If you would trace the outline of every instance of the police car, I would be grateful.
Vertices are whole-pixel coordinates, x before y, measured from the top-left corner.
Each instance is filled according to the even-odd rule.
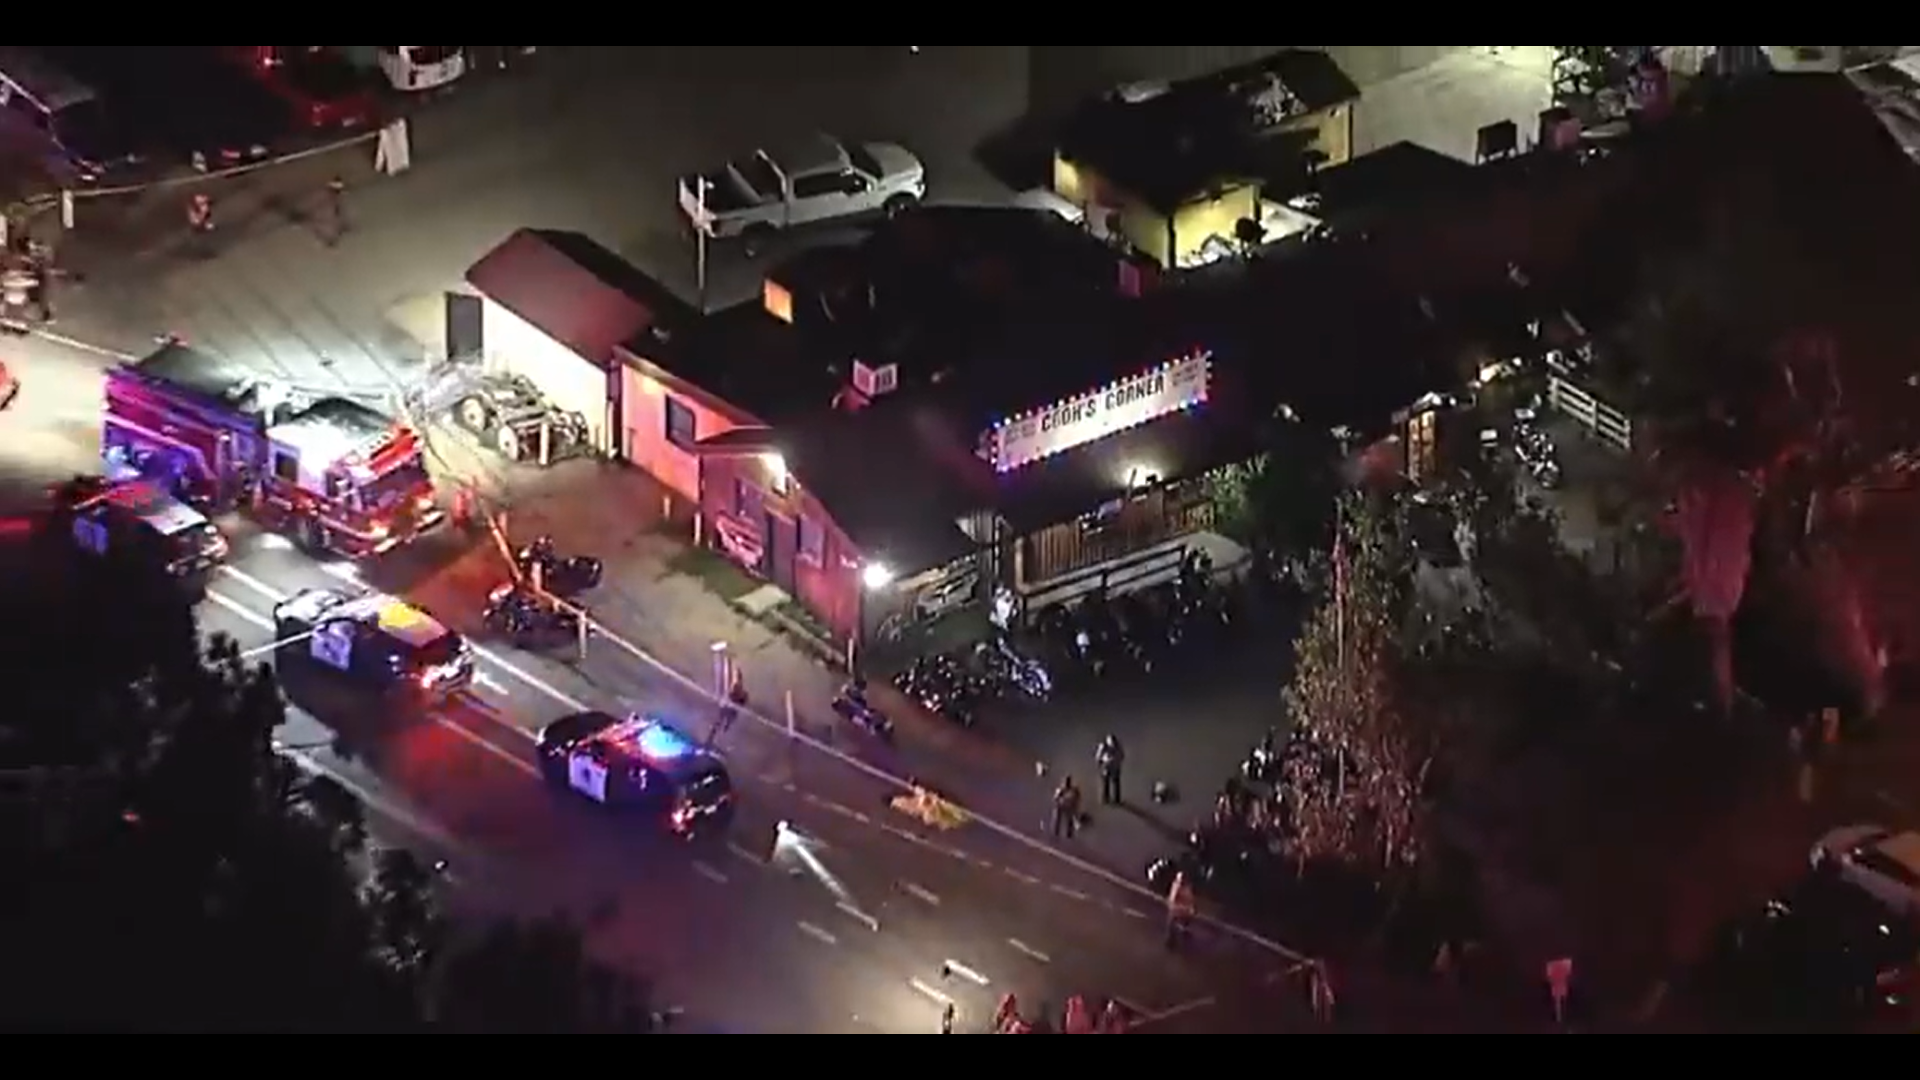
[[[383,594],[361,594],[319,588],[302,591],[275,606],[273,613],[280,662],[296,661],[381,690],[435,701],[471,686],[474,673],[472,652],[466,640],[431,616],[403,600]]]
[[[592,711],[565,716],[547,725],[540,733],[538,749],[542,773],[551,784],[568,788],[599,804],[635,809],[659,817],[670,831],[685,836],[727,824],[734,810],[731,779],[720,758],[680,730],[659,719],[637,716],[622,719],[602,712]]]
[[[226,538],[205,515],[150,482],[90,484],[91,493],[78,497],[71,507],[73,539],[83,549],[96,555],[129,547],[150,551],[174,576],[185,578],[209,569],[225,559],[230,550]]]

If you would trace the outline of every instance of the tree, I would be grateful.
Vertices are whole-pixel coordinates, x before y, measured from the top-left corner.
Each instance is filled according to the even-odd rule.
[[[1423,708],[1403,693],[1400,639],[1409,604],[1410,563],[1388,496],[1358,492],[1342,497],[1342,524],[1334,552],[1335,580],[1331,594],[1309,620],[1296,645],[1294,676],[1285,694],[1289,715],[1314,752],[1292,756],[1285,777],[1300,857],[1332,860],[1385,874],[1418,866],[1432,841],[1428,782],[1436,748]]]
[[[438,980],[437,1020],[444,1030],[456,1033],[518,1032],[525,1033],[652,1033],[658,1025],[644,986],[619,970],[595,961],[587,952],[578,927],[560,918],[497,924],[474,945],[451,958]]]
[[[9,606],[0,630],[10,661],[9,708],[0,714],[0,845],[8,884],[0,919],[0,1008],[15,1026],[146,1031],[404,1032],[425,1030],[438,970],[453,964],[479,985],[534,985],[552,997],[523,1020],[504,1010],[489,1014],[497,1030],[607,1030],[602,988],[619,980],[585,958],[558,969],[539,952],[493,949],[468,957],[452,946],[432,896],[427,869],[402,852],[369,853],[360,807],[338,784],[306,775],[274,750],[272,735],[285,709],[269,669],[244,661],[231,640],[199,641],[189,596],[162,569],[121,554],[83,556],[58,528],[0,550],[0,583]],[[566,971],[583,980],[568,993]]]
[[[1339,446],[1330,433],[1293,419],[1277,416],[1268,431],[1266,450],[1247,461],[1224,468],[1212,475],[1210,491],[1217,530],[1241,543],[1295,556],[1326,547],[1333,521],[1335,502],[1340,490]]]

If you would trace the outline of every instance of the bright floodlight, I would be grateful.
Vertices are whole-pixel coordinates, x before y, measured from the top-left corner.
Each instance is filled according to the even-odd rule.
[[[894,575],[891,569],[882,563],[874,562],[868,562],[863,566],[861,575],[863,586],[869,590],[877,591],[885,588],[894,581]]]

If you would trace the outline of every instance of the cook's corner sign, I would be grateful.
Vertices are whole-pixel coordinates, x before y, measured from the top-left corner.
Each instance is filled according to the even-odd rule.
[[[1042,409],[1005,421],[991,435],[995,469],[1008,471],[1205,401],[1209,385],[1211,350],[1201,349],[1119,380],[1107,386],[1068,398]]]

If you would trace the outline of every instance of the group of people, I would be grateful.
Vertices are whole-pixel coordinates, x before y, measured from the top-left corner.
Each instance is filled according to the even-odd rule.
[[[1023,1014],[1016,996],[1010,993],[1002,997],[994,1015],[989,1033],[1129,1033],[1133,1022],[1126,1009],[1116,1001],[1110,999],[1097,1012],[1085,997],[1077,995],[1068,998],[1057,1024],[1044,1004],[1032,1018]]]
[[[1071,839],[1085,820],[1082,791],[1071,774],[1063,775],[1053,794],[1049,825],[1050,832],[1057,838]],[[1116,735],[1108,734],[1096,747],[1095,762],[1100,784],[1100,800],[1103,805],[1117,806],[1122,804],[1122,770],[1125,760],[1125,749]]]

